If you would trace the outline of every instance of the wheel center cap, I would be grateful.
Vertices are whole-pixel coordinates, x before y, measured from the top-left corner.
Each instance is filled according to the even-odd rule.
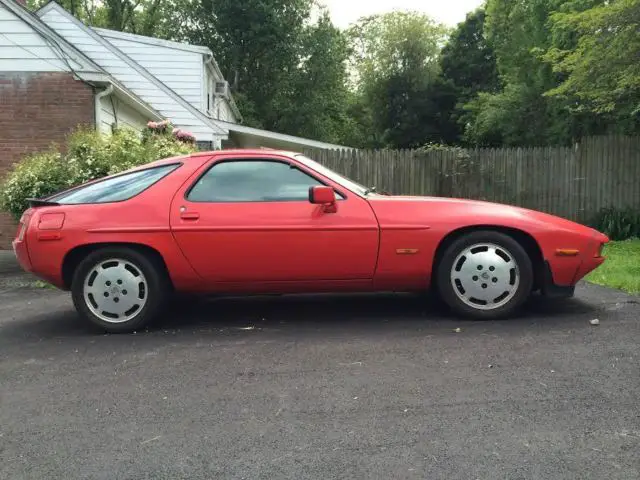
[[[489,279],[489,274],[487,272],[483,272],[481,276],[484,279]]]
[[[114,287],[116,286],[112,287],[111,286],[110,292],[112,295],[116,295],[120,292],[119,291],[118,287]]]

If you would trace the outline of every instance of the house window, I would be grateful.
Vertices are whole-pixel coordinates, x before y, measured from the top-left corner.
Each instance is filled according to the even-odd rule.
[[[196,143],[196,147],[201,151],[209,151],[213,149],[213,142],[209,141],[197,141]]]

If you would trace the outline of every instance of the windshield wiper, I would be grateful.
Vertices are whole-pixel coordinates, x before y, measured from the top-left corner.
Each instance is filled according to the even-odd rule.
[[[366,196],[371,193],[375,193],[377,192],[377,188],[374,186],[372,187],[368,187],[370,188],[365,189],[364,194]]]

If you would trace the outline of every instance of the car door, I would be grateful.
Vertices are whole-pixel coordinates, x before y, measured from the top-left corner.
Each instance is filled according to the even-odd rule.
[[[373,278],[377,258],[379,237],[377,220],[367,201],[298,164],[290,158],[264,155],[245,158],[214,157],[199,173],[198,177],[184,186],[175,196],[171,208],[171,226],[175,239],[195,270],[208,282],[252,282],[358,280]],[[328,185],[337,190],[337,212],[325,213],[323,206],[309,203],[309,186]]]

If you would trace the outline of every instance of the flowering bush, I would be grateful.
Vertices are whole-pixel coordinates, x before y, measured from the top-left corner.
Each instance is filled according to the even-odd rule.
[[[195,144],[196,140],[195,136],[191,133],[180,129],[175,129],[174,131],[173,129],[173,134],[176,138],[176,139],[185,143],[194,144]]]
[[[194,142],[182,140],[175,135],[169,121],[155,123],[161,127],[148,127],[142,135],[132,130],[124,129],[117,130],[109,137],[92,130],[81,129],[71,134],[67,139],[66,154],[54,145],[50,150],[30,155],[15,165],[4,180],[0,192],[0,208],[10,212],[17,220],[28,206],[26,199],[46,197],[57,192],[94,179],[119,172],[160,159],[195,152]]]
[[[152,131],[158,134],[167,133],[171,133],[172,125],[169,120],[164,120],[160,122],[149,121],[147,124],[147,128]]]
[[[168,120],[164,120],[160,122],[155,122],[151,121],[147,123],[147,128],[143,133],[144,138],[148,139],[160,136],[170,136],[184,143],[195,144],[196,140],[195,136],[191,133],[174,127],[172,123]]]

